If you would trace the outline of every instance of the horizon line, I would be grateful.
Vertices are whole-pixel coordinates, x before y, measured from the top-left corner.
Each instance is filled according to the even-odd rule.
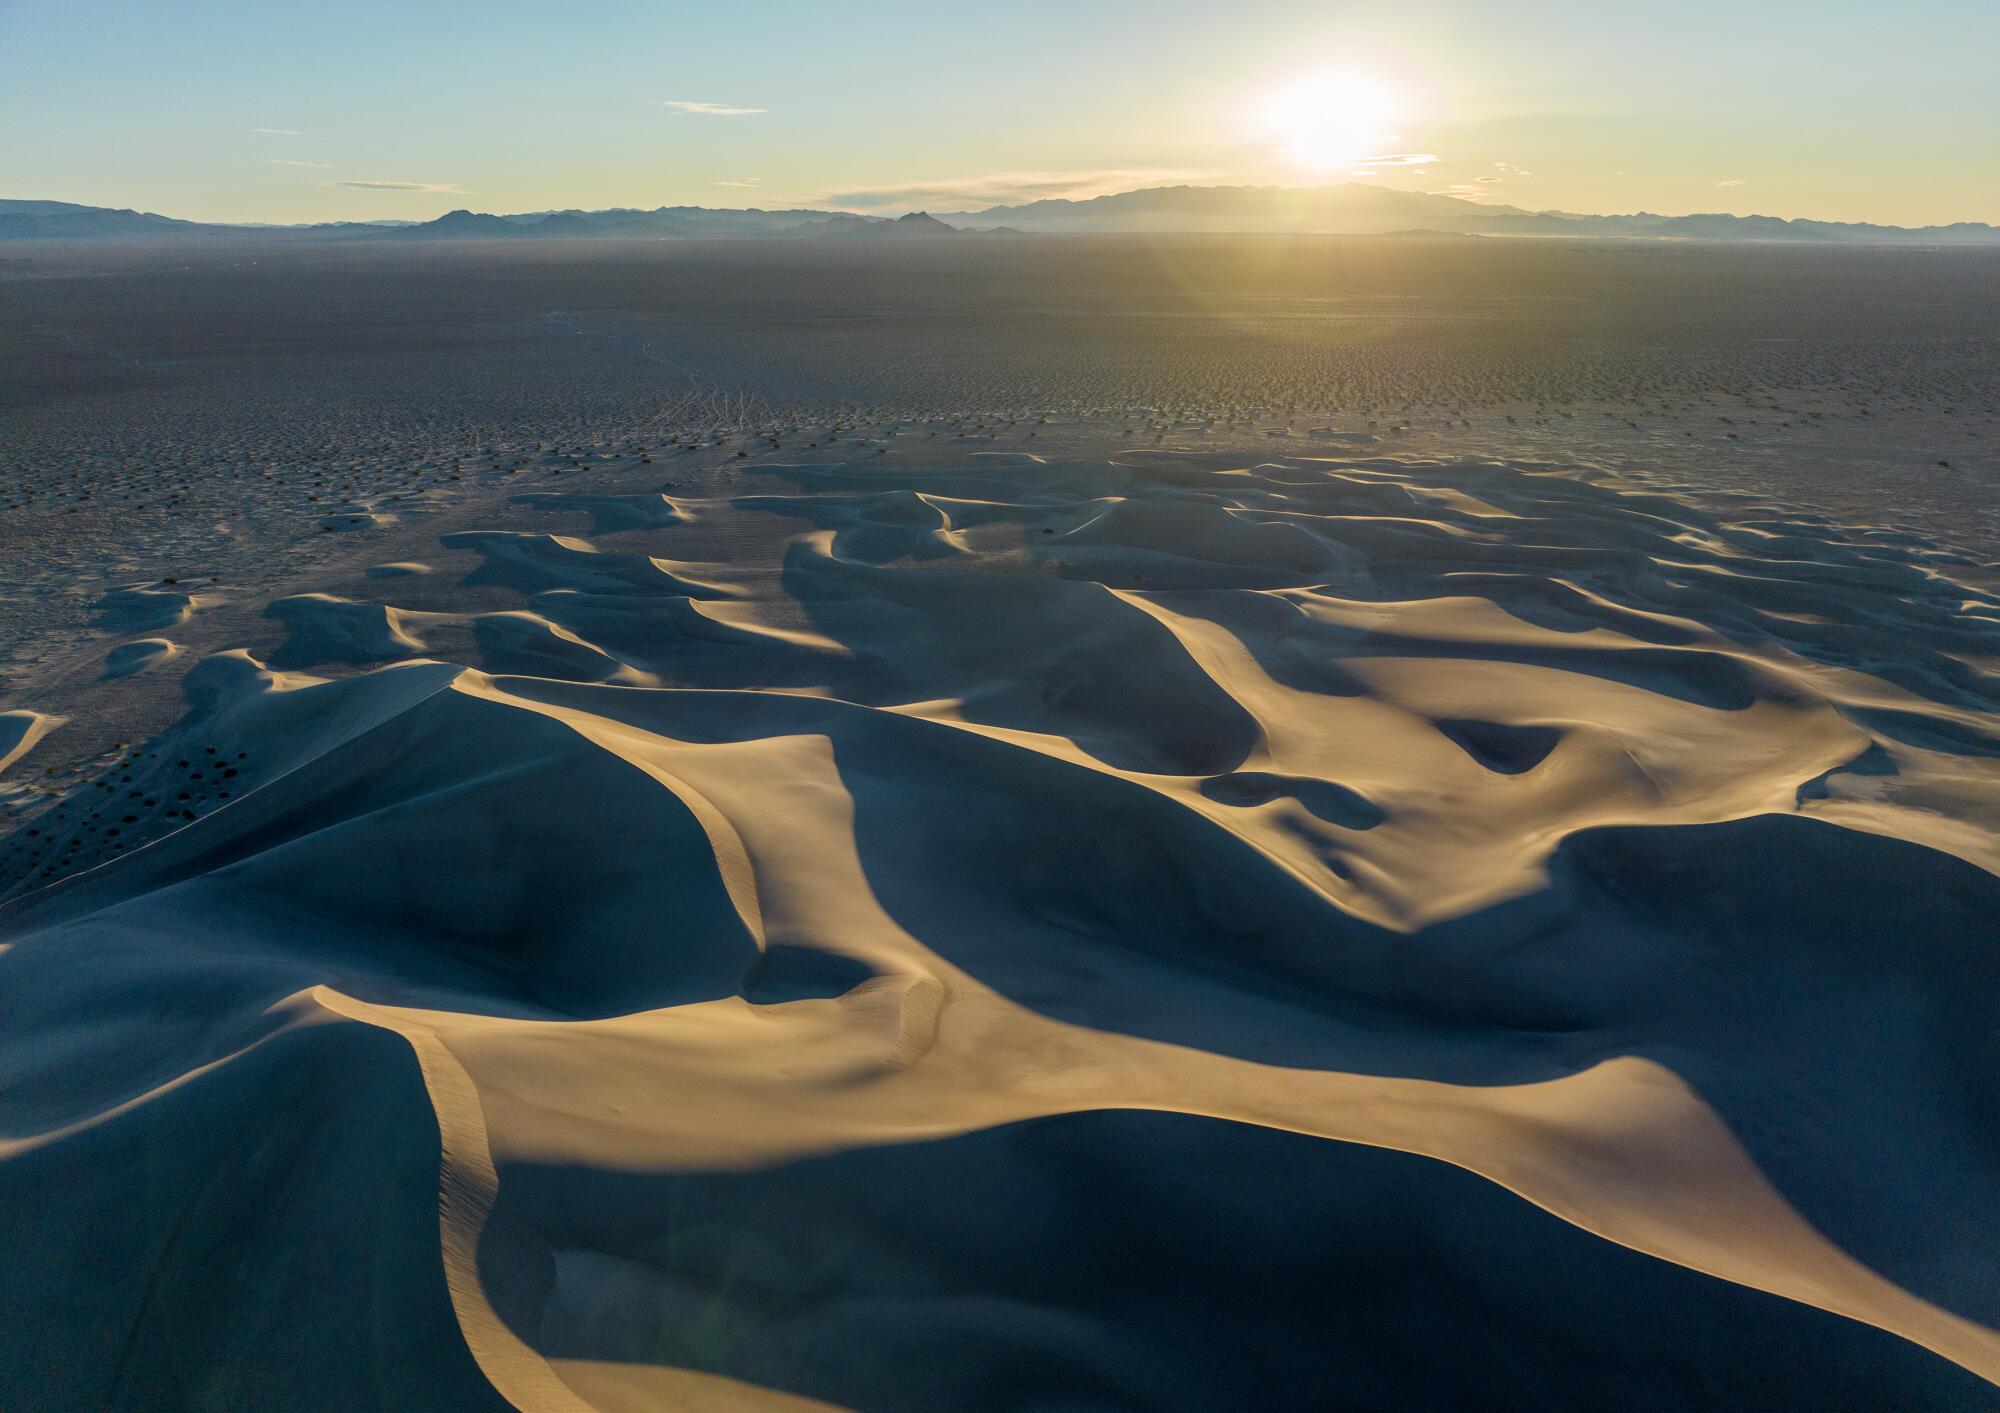
[[[1647,220],[1682,221],[1708,218],[1750,222],[1775,222],[1791,225],[1915,233],[1969,228],[2000,231],[2000,223],[1967,219],[1910,226],[1878,221],[1837,220],[1712,209],[1672,213],[1641,208],[1622,212],[1588,212],[1483,202],[1452,192],[1417,191],[1358,180],[1296,186],[1273,183],[1170,183],[1074,197],[1056,196],[943,211],[934,206],[914,206],[902,213],[967,218],[1040,207],[1077,207],[1117,198],[1159,192],[1242,192],[1316,194],[1356,189],[1399,197],[1448,202],[1468,217],[1484,210],[1497,218],[1513,216],[1589,221]],[[422,226],[459,213],[505,220],[563,215],[654,214],[674,211],[849,216],[872,221],[898,219],[881,211],[842,205],[708,205],[686,202],[650,206],[546,207],[512,211],[453,206],[428,217],[335,217],[317,220],[277,221],[179,217],[135,206],[106,206],[51,197],[0,197],[0,205],[44,203],[78,208],[80,212],[125,212],[193,226],[241,230],[307,230],[348,225],[386,227]],[[450,184],[437,184],[431,188],[441,194]],[[410,183],[411,190],[432,185]]]

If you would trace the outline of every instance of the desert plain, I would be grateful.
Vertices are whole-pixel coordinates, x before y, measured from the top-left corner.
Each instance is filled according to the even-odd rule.
[[[10,244],[0,254],[0,945],[0,1404],[10,1409],[2000,1408],[2000,878],[2000,256],[1991,251],[1446,238],[967,236],[940,243]]]

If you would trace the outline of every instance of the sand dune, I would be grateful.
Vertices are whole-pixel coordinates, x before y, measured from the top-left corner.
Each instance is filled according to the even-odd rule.
[[[40,806],[0,919],[0,1199],[21,1224],[0,1296],[0,1400],[11,1406],[633,1409],[667,1407],[2000,1407],[1994,918],[2000,917],[2000,601],[1922,540],[1524,463],[1340,456],[954,454],[788,464],[515,498],[521,514],[587,519],[588,534],[457,528],[431,560],[270,603],[275,645],[212,653],[186,673],[187,716],[108,775],[132,819]]]
[[[26,710],[0,711],[0,770],[5,770],[23,759],[51,731],[65,723],[62,718]]]
[[[119,645],[106,655],[103,677],[107,679],[129,676],[149,670],[174,657],[180,649],[171,640],[157,637],[139,639]]]
[[[153,584],[128,586],[108,593],[99,601],[96,626],[113,632],[134,633],[174,627],[186,622],[208,597],[172,585]]]

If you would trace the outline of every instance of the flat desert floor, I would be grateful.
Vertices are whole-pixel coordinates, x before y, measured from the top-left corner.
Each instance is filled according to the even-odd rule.
[[[939,244],[18,246],[0,264],[0,1004],[0,1405],[10,1409],[1776,1409],[2000,1408],[2000,566],[2000,261],[1984,254],[1393,240],[963,238]]]

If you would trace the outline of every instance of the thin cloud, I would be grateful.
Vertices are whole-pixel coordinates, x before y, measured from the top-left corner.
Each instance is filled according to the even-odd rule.
[[[292,159],[267,159],[269,164],[301,168],[308,168],[323,169],[328,168],[330,164],[325,163]]]
[[[717,117],[735,117],[762,114],[769,110],[756,107],[734,106],[710,102],[689,100],[661,100],[659,105],[678,115],[687,115]]]
[[[1214,180],[1223,174],[1212,171],[1134,168],[1061,172],[1005,173],[978,177],[916,182],[829,193],[817,199],[819,204],[852,209],[907,209],[919,207],[954,210],[1018,204],[1050,199],[1081,200],[1140,188],[1189,184]]]
[[[1374,168],[1395,167],[1418,167],[1433,164],[1441,160],[1436,154],[1420,153],[1388,153],[1353,159],[1356,163]]]
[[[249,129],[252,134],[276,136],[298,136],[303,134],[299,131],[295,130],[260,127]]]
[[[1744,186],[1746,182],[1736,179],[1720,180],[1715,184],[1719,187],[1730,188]]]
[[[342,187],[369,190],[441,193],[455,193],[465,191],[463,187],[455,183],[430,183],[386,180],[364,179],[334,181],[331,185]]]
[[[735,180],[719,180],[714,184],[718,186],[736,188],[754,188],[762,185],[762,177],[749,177]]]

